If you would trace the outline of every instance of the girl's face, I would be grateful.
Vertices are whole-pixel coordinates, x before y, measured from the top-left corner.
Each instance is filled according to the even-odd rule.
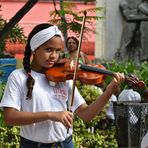
[[[33,60],[31,65],[33,70],[40,72],[44,72],[45,69],[51,68],[54,64],[54,63],[58,61],[60,54],[60,53],[63,49],[64,45],[62,40],[61,37],[57,36],[55,36],[42,45],[37,49],[33,52]]]
[[[74,40],[71,38],[70,38],[67,43],[67,49],[70,51],[76,51],[78,47],[77,43],[74,41],[76,40]]]

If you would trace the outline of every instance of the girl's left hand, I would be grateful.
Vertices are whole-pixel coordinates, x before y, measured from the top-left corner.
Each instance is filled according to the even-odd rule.
[[[114,78],[113,79],[107,87],[106,89],[113,93],[113,95],[116,91],[119,86],[120,88],[121,83],[123,83],[125,79],[125,77],[123,73],[114,73]]]

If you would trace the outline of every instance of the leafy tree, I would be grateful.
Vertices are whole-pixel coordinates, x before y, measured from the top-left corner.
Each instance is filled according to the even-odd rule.
[[[83,10],[81,10],[77,12],[71,9],[76,6],[74,3],[68,3],[63,1],[65,0],[60,0],[60,9],[59,11],[56,7],[56,3],[55,0],[53,0],[55,10],[50,12],[50,17],[52,17],[52,19],[48,21],[54,24],[59,26],[63,32],[65,40],[67,37],[67,31],[75,32],[76,36],[79,36],[81,29],[83,17],[84,12],[90,12],[95,14],[96,11],[101,11],[102,9],[102,7],[100,7],[96,8],[96,7]],[[92,20],[102,19],[103,18],[102,16],[90,15],[88,16],[86,16],[86,23],[90,25],[88,25],[84,27],[85,32],[86,32],[90,31],[95,33],[95,31],[93,27],[92,26]],[[86,0],[83,1],[86,2]],[[90,26],[92,27],[87,27]]]

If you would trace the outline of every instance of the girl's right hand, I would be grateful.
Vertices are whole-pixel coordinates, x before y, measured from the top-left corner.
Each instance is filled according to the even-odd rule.
[[[59,112],[52,112],[52,114],[50,118],[50,119],[54,121],[58,121],[62,123],[62,124],[68,128],[71,128],[73,123],[73,113],[72,113],[68,111],[61,111]]]

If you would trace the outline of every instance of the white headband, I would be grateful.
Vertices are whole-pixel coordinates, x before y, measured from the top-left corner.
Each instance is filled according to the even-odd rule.
[[[31,50],[33,51],[43,44],[44,43],[50,39],[54,36],[56,35],[60,35],[63,40],[63,37],[61,32],[58,28],[57,26],[56,26],[52,26],[39,32],[32,37],[30,41]]]

